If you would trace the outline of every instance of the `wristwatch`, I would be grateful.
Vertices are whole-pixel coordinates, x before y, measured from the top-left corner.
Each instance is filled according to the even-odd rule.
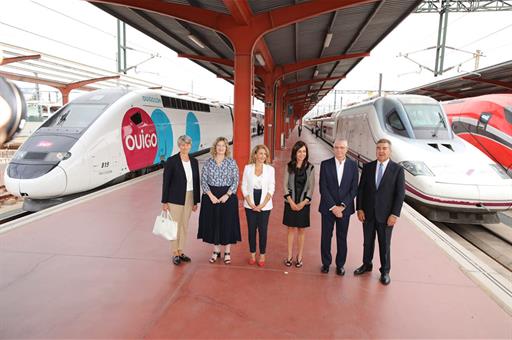
[[[344,208],[346,208],[346,204],[345,203],[341,203],[341,206]]]

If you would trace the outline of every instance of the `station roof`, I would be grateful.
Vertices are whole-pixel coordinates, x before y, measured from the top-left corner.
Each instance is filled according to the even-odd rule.
[[[498,93],[512,93],[512,60],[492,66],[480,69],[450,78],[418,87],[406,91],[403,93],[427,95],[441,101]]]
[[[262,63],[257,50],[255,65],[264,66],[269,63],[282,66],[325,57],[369,52],[407,16],[417,7],[421,0],[390,0],[386,1],[370,0],[366,1],[336,0],[341,4],[357,4],[352,6],[316,16],[272,31],[263,36],[265,59],[271,57]],[[233,46],[229,39],[221,33],[194,23],[157,13],[152,9],[169,4],[199,8],[215,14],[236,17],[241,15],[233,7],[247,6],[250,15],[266,14],[271,18],[295,7],[308,3],[325,3],[327,1],[279,0],[182,0],[152,1],[153,7],[140,1],[117,0],[113,1],[90,1],[91,3],[180,54],[192,55],[233,60],[234,56]],[[297,84],[289,93],[303,94],[316,103],[360,62],[362,57],[331,62],[299,70],[284,76],[284,84]],[[201,60],[193,61],[220,77],[233,83],[233,66]],[[263,99],[263,85],[256,81],[256,97]],[[315,78],[328,80],[317,82],[309,82]]]

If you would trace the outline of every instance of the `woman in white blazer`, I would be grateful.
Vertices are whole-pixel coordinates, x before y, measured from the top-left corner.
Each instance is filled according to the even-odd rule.
[[[262,268],[265,264],[265,258],[268,223],[270,212],[273,206],[272,199],[275,189],[275,169],[270,164],[270,153],[268,148],[264,145],[258,145],[251,151],[250,163],[245,166],[242,182],[242,191],[244,198],[244,203],[247,219],[249,240],[250,254],[249,264],[253,265],[256,264],[256,236],[257,230],[259,235],[259,244],[260,256],[257,264]]]

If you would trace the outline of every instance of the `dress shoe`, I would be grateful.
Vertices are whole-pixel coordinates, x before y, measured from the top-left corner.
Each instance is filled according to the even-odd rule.
[[[323,265],[322,264],[321,271],[321,272],[326,274],[327,273],[329,272],[329,266]]]
[[[181,261],[186,262],[191,262],[191,258],[186,255],[182,253],[179,257]]]
[[[180,256],[174,256],[172,260],[172,261],[174,265],[178,265],[181,263],[181,259]]]
[[[360,275],[365,273],[366,272],[372,271],[372,265],[368,266],[364,264],[358,268],[354,271],[354,275]]]
[[[390,283],[390,278],[389,274],[385,273],[387,274],[382,274],[380,278],[380,282],[385,285],[391,284]]]
[[[345,269],[342,267],[337,267],[336,270],[336,274],[340,276],[344,276],[345,274]]]

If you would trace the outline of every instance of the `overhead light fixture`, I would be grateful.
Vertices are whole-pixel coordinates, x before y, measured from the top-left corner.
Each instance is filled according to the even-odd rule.
[[[316,69],[314,73],[313,77],[317,77],[319,73],[318,69]]]
[[[333,33],[332,32],[328,32],[325,37],[325,38],[323,46],[325,48],[329,47],[333,36]]]
[[[255,56],[256,60],[258,61],[261,66],[265,66],[265,61],[263,57],[260,53],[256,53]]]
[[[470,90],[473,88],[471,87],[464,87],[466,88],[461,88],[460,91],[463,91]]]
[[[189,33],[188,38],[192,41],[198,46],[199,46],[199,47],[204,49],[205,47],[203,43],[195,36],[191,34],[190,35]]]

